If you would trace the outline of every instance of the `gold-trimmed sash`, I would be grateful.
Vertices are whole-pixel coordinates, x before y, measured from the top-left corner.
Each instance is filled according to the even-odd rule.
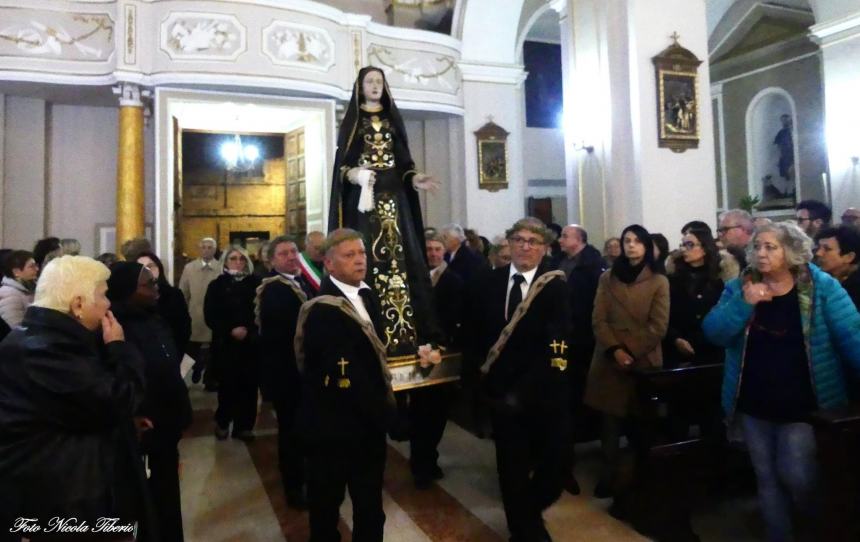
[[[486,375],[492,366],[498,358],[517,325],[524,316],[535,298],[550,281],[555,278],[565,279],[565,275],[563,271],[558,270],[545,273],[537,278],[529,289],[525,298],[516,309],[513,316],[506,326],[502,330],[498,339],[488,352],[487,358],[480,370]]]
[[[274,282],[280,282],[290,287],[298,297],[301,303],[305,303],[308,299],[307,295],[294,280],[292,281],[279,274],[278,275],[264,278],[256,290],[256,295],[254,303],[255,307],[255,323],[262,334],[262,330],[260,314],[261,298],[263,292],[268,285]]]
[[[381,367],[387,390],[387,397],[390,403],[396,404],[391,383],[392,377],[388,367],[385,346],[376,334],[372,323],[363,319],[349,300],[342,297],[331,295],[320,295],[304,303],[299,313],[294,343],[297,367],[300,372],[304,372],[304,328],[306,320],[311,310],[318,304],[327,305],[338,309],[356,322],[361,328],[373,347]]]

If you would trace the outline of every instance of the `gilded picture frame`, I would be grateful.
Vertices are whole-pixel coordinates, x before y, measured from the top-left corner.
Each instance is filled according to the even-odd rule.
[[[702,62],[691,52],[678,44],[677,33],[673,35],[674,43],[652,59],[655,66],[657,93],[658,148],[668,148],[674,152],[684,152],[688,149],[698,148],[700,137],[700,121],[699,116],[700,96],[698,86],[698,67]]]
[[[501,127],[490,121],[478,130],[474,132],[477,140],[479,188],[493,192],[508,188],[508,163],[507,140],[509,133]]]

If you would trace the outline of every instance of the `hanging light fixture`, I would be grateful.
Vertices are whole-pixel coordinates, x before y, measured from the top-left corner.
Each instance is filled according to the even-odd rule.
[[[220,148],[220,155],[225,164],[225,168],[230,172],[245,173],[253,170],[260,155],[259,149],[255,144],[243,145],[240,134],[235,134],[232,139],[224,142]]]

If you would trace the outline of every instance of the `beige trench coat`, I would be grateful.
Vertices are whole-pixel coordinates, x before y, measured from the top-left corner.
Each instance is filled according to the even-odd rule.
[[[621,368],[613,357],[606,357],[606,350],[617,345],[625,347],[635,357],[633,367],[662,367],[661,342],[667,331],[670,301],[668,279],[663,275],[654,273],[646,267],[632,284],[626,284],[614,277],[609,269],[601,275],[595,299],[592,322],[596,341],[596,345],[588,376],[584,402],[593,408],[610,415],[625,417],[633,412],[635,393],[634,381],[629,369]]]

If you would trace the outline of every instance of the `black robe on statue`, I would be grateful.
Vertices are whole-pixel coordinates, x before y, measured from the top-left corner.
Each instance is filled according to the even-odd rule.
[[[362,107],[361,83],[367,73],[379,68],[366,67],[360,71],[353,90],[352,98],[339,131],[329,218],[329,231],[342,227],[355,229],[364,235],[369,264],[368,281],[380,299],[383,328],[380,333],[390,358],[415,355],[419,344],[440,342],[441,337],[433,309],[432,292],[425,256],[423,233],[424,229],[418,195],[411,182],[416,172],[409,152],[407,135],[401,118],[386,83],[379,110],[369,111]],[[347,180],[347,171],[356,166],[376,171],[374,190],[375,210],[365,213],[357,210],[361,188]]]

